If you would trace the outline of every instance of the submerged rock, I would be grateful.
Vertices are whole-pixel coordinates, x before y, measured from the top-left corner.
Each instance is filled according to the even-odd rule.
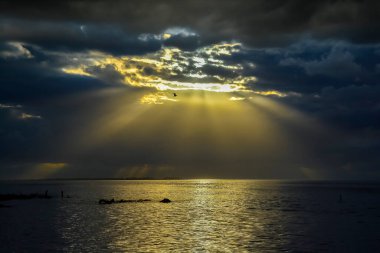
[[[172,202],[170,199],[166,198],[165,198],[159,202],[164,203],[168,203]]]
[[[114,198],[110,200],[104,199],[100,199],[98,203],[101,204],[108,204],[125,203],[133,203],[148,202],[152,200],[148,199],[147,199],[125,200],[124,199],[116,200]]]
[[[101,204],[111,204],[115,203],[114,199],[108,200],[104,199],[100,199],[98,203]]]
[[[131,200],[127,200],[121,199],[121,200],[114,202],[117,203],[133,203],[144,202],[148,202],[152,200],[148,199],[143,199]]]

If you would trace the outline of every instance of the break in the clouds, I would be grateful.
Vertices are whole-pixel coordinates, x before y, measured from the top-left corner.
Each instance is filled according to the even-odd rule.
[[[380,70],[380,5],[375,1],[261,1],[58,1],[51,5],[44,2],[0,1],[0,178],[62,177],[137,177],[148,176],[298,178],[379,178],[380,122],[379,86]]]
[[[187,52],[177,48],[164,48],[155,53],[149,54],[142,56],[130,56],[116,57],[102,53],[96,52],[69,57],[74,61],[66,62],[67,66],[62,67],[63,73],[89,76],[101,79],[106,82],[113,83],[120,83],[137,87],[142,87],[153,88],[160,91],[169,90],[175,91],[188,90],[202,90],[216,92],[223,92],[246,91],[248,83],[256,81],[254,75],[243,74],[246,68],[251,68],[254,66],[241,63],[228,64],[228,58],[233,57],[233,54],[239,52],[241,47],[240,43],[221,43],[197,49],[193,51]]]

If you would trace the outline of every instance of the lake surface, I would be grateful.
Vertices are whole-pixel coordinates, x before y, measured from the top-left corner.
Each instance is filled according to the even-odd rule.
[[[359,182],[304,182],[241,180],[164,180],[124,181],[90,180],[88,181],[22,181],[0,182],[0,193],[27,193],[48,191],[54,198],[48,199],[14,200],[0,203],[12,206],[8,208],[0,208],[0,252],[280,252],[378,252],[380,245],[380,184]],[[99,198],[132,199],[151,199],[151,202],[98,205]],[[60,199],[61,190],[73,198]],[[172,199],[172,203],[165,204],[158,202],[164,198]]]

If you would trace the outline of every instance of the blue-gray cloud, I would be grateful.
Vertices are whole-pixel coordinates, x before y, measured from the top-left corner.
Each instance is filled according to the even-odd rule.
[[[379,32],[379,18],[378,11],[380,7],[378,1],[357,1],[353,0],[347,1],[330,0],[312,1],[306,4],[301,0],[288,0],[284,1],[274,0],[237,1],[219,0],[204,1],[196,0],[174,1],[169,0],[155,1],[144,0],[128,1],[62,1],[49,4],[43,1],[35,1],[31,3],[14,0],[10,1],[2,1],[0,7],[2,15],[7,17],[11,16],[25,18],[32,20],[64,21],[68,20],[83,23],[87,22],[117,24],[130,32],[149,33],[157,34],[171,26],[188,27],[198,31],[207,41],[215,41],[237,39],[251,46],[283,45],[296,41],[304,34],[309,34],[315,38],[330,38],[346,40],[357,43],[377,43],[380,39]]]

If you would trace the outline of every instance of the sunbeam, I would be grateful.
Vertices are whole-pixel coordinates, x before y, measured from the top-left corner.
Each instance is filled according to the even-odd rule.
[[[129,165],[121,165],[115,175],[128,174],[143,176],[158,174],[159,169],[162,176],[188,176],[215,177],[214,171],[218,171],[218,176],[231,178],[252,175],[263,176],[275,167],[271,173],[280,177],[286,176],[301,177],[312,158],[303,138],[310,138],[319,128],[316,123],[299,112],[280,104],[267,97],[245,93],[233,95],[245,99],[231,100],[231,94],[214,92],[189,90],[180,92],[174,100],[164,100],[160,103],[142,103],[140,98],[155,92],[147,91],[130,94],[127,90],[117,89],[100,94],[101,99],[92,97],[80,101],[93,100],[100,109],[95,115],[90,115],[77,124],[85,124],[84,131],[75,135],[77,147],[71,150],[79,156],[91,156],[94,152],[100,156],[104,153],[116,160],[122,157],[129,161]],[[160,92],[159,96],[169,98],[174,95],[169,92]],[[299,136],[288,129],[298,129]],[[73,136],[66,138],[72,140]],[[129,149],[128,153],[122,152]],[[284,164],[290,164],[287,168]]]

